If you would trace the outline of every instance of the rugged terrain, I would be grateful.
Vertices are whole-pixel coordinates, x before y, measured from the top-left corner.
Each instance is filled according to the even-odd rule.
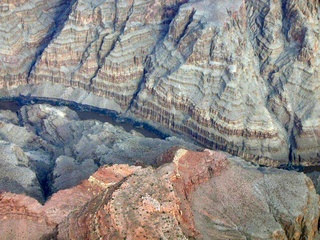
[[[281,170],[255,167],[239,158],[208,150],[201,152],[194,152],[179,148],[174,148],[160,156],[157,162],[162,165],[157,168],[123,165],[114,165],[110,167],[102,167],[87,180],[75,187],[57,192],[43,206],[32,198],[22,195],[7,193],[0,194],[0,221],[1,239],[43,239],[47,238],[70,239],[132,239],[259,239],[315,239],[317,235],[319,212],[319,198],[310,179],[303,174]]]
[[[154,138],[147,138],[135,131],[127,132],[121,127],[114,126],[107,122],[102,122],[94,120],[80,120],[76,112],[66,107],[55,107],[44,104],[24,106],[16,112],[0,110],[0,191],[7,191],[17,193],[24,193],[35,198],[43,203],[47,197],[58,190],[73,187],[94,173],[101,165],[110,164],[151,165],[156,166],[155,158],[163,152],[174,146],[182,146],[192,149],[200,148],[174,137],[169,137],[165,139]]]
[[[319,40],[320,0],[50,0],[3,0],[0,4],[0,100],[21,99],[29,103],[37,99],[75,104],[113,111],[121,116],[148,123],[162,132],[181,133],[208,148],[231,153],[202,149],[177,137],[159,138],[146,138],[135,130],[128,132],[119,127],[93,120],[82,121],[76,112],[66,107],[54,107],[46,104],[24,105],[16,112],[0,110],[0,239],[275,239],[318,239],[320,177],[317,171],[306,174],[262,167],[288,165],[319,166],[320,138],[319,80],[320,58]],[[245,162],[242,158],[254,163]]]
[[[5,97],[22,94],[43,94],[48,98],[74,99],[79,102],[98,104],[127,116],[131,116],[188,135],[209,148],[223,150],[261,164],[275,166],[288,163],[298,165],[319,165],[319,95],[319,67],[320,63],[319,44],[319,23],[320,13],[318,0],[224,0],[128,0],[106,1],[73,0],[33,1],[1,1],[0,10],[0,84],[3,90],[0,96]],[[91,99],[102,99],[98,103]]]

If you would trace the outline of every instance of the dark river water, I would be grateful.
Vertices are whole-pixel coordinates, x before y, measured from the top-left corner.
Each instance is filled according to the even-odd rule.
[[[303,172],[305,173],[320,172],[320,166],[306,166],[308,167],[304,167]]]
[[[77,112],[78,115],[81,120],[96,120],[102,122],[107,122],[115,126],[120,126],[128,132],[134,130],[141,134],[145,137],[152,138],[159,138],[163,139],[169,136],[162,133],[156,129],[148,125],[134,121],[135,120],[129,119],[119,118],[115,113],[107,110],[94,108],[87,106],[80,105],[72,102],[64,102],[53,100],[44,100],[34,99],[27,102],[28,103],[24,103],[20,100],[0,101],[0,110],[10,110],[16,112],[24,105],[29,105],[38,103],[49,104],[55,106],[66,106],[73,110]],[[294,171],[301,171],[305,173],[320,172],[320,166],[309,166],[307,167],[302,167]]]
[[[165,135],[148,125],[134,121],[130,119],[125,119],[117,117],[116,113],[108,112],[107,110],[97,109],[92,110],[87,106],[83,106],[72,103],[73,104],[61,104],[61,102],[40,100],[34,100],[27,103],[29,105],[38,103],[49,104],[55,106],[60,105],[66,106],[73,110],[77,112],[78,115],[81,120],[96,120],[102,122],[107,122],[115,126],[120,126],[128,132],[134,130],[141,134],[145,137],[152,138],[164,138],[168,136]],[[17,112],[24,104],[17,100],[18,101],[0,101],[0,110],[9,110],[15,112]]]

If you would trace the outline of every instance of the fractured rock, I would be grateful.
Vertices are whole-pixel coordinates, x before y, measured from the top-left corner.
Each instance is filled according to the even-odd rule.
[[[182,146],[197,149],[195,145],[174,137],[169,137],[165,139],[156,139],[148,138],[127,132],[121,127],[114,126],[107,122],[101,122],[93,120],[80,120],[76,112],[66,107],[55,107],[44,104],[24,106],[18,111],[18,115],[7,111],[0,111],[0,138],[4,148],[2,152],[1,161],[2,167],[0,177],[1,184],[0,190],[18,193],[23,193],[36,198],[42,202],[46,198],[56,191],[77,185],[97,170],[102,165],[109,164],[156,165],[156,159],[163,151],[175,146]],[[24,173],[19,175],[20,171]]]
[[[224,153],[207,150],[200,152],[195,152],[179,148],[174,148],[159,158],[165,163],[156,169],[124,165],[116,165],[109,167],[102,167],[87,180],[75,187],[57,192],[51,198],[44,206],[38,205],[29,197],[7,193],[1,193],[0,198],[0,210],[1,216],[6,216],[0,219],[2,236],[29,236],[35,232],[26,233],[22,231],[25,222],[30,220],[30,214],[44,227],[37,232],[38,237],[48,235],[62,239],[85,238],[89,239],[110,238],[152,239],[156,238],[179,239],[248,239],[318,239],[319,198],[310,179],[302,173],[291,172],[254,166],[237,157],[233,157]],[[17,227],[13,230],[8,223],[14,223]],[[37,229],[31,224],[31,229]]]

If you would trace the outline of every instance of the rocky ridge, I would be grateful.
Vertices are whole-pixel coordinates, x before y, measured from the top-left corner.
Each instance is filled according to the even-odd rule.
[[[186,134],[209,148],[220,149],[259,164],[277,166],[284,164],[303,165],[319,165],[319,41],[320,4],[318,0],[245,0],[241,1],[199,0],[127,0],[109,1],[73,0],[33,1],[16,0],[0,2],[0,98],[5,99],[15,97],[65,100],[111,110],[153,125]],[[71,239],[123,238],[140,239],[164,238],[183,239],[317,239],[319,222],[319,173],[309,173],[316,186],[304,174],[254,166],[228,154],[213,151],[193,152],[179,147],[166,152],[156,159],[162,152],[176,145],[196,149],[193,145],[176,138],[158,139],[147,139],[134,132],[128,133],[117,127],[95,121],[81,121],[75,112],[65,107],[57,108],[47,105],[35,105],[22,107],[18,112],[0,111],[0,232],[3,239],[33,239],[48,238]],[[158,168],[141,167],[150,164]]]
[[[67,239],[95,239],[99,238],[112,239],[157,239],[161,238],[174,239],[249,239],[316,239],[319,216],[319,198],[311,181],[302,173],[256,167],[239,158],[208,150],[201,152],[195,152],[179,148],[174,148],[160,156],[157,161],[161,166],[157,168],[122,165],[114,165],[110,167],[102,167],[87,180],[75,187],[57,192],[43,206],[33,199],[22,195],[7,193],[0,193],[0,220],[1,238],[30,239],[50,238]]]
[[[43,1],[37,0],[33,1],[19,0],[10,1],[5,0],[0,2],[0,13],[1,17],[0,24],[0,41],[1,45],[0,54],[1,69],[0,67],[1,87],[8,87],[20,84],[26,84],[30,73],[37,59],[42,53],[49,43],[59,32],[65,19],[70,13],[69,9],[70,1],[61,0],[51,1]]]

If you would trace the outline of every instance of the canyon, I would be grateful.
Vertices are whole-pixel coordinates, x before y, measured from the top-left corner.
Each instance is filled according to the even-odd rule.
[[[319,0],[245,1],[155,0],[141,1],[137,0],[97,1],[78,0],[30,1],[1,1],[0,35],[1,51],[0,85],[2,98],[17,96],[23,93],[68,100],[72,99],[79,103],[98,104],[102,107],[151,124],[185,134],[207,147],[222,150],[262,165],[275,166],[289,163],[295,165],[319,165],[319,111],[318,107],[319,93]]]
[[[18,193],[23,193],[35,198],[42,203],[53,193],[77,185],[83,180],[88,178],[102,165],[125,164],[147,166],[156,166],[155,159],[163,152],[175,146],[179,146],[195,150],[201,148],[175,137],[168,137],[164,139],[156,138],[148,138],[139,133],[139,129],[131,129],[129,133],[120,126],[115,126],[109,123],[95,120],[81,120],[76,112],[66,107],[56,107],[45,104],[24,105],[16,112],[5,110],[0,110],[0,150],[1,157],[0,170],[0,190]]]
[[[20,106],[0,109],[0,239],[319,239],[319,234],[320,152],[319,70],[320,66],[320,1],[316,0],[86,0],[2,0],[0,6],[0,101],[10,103],[17,100]],[[308,169],[304,173],[277,169]],[[127,127],[128,123],[136,124],[137,128]]]

